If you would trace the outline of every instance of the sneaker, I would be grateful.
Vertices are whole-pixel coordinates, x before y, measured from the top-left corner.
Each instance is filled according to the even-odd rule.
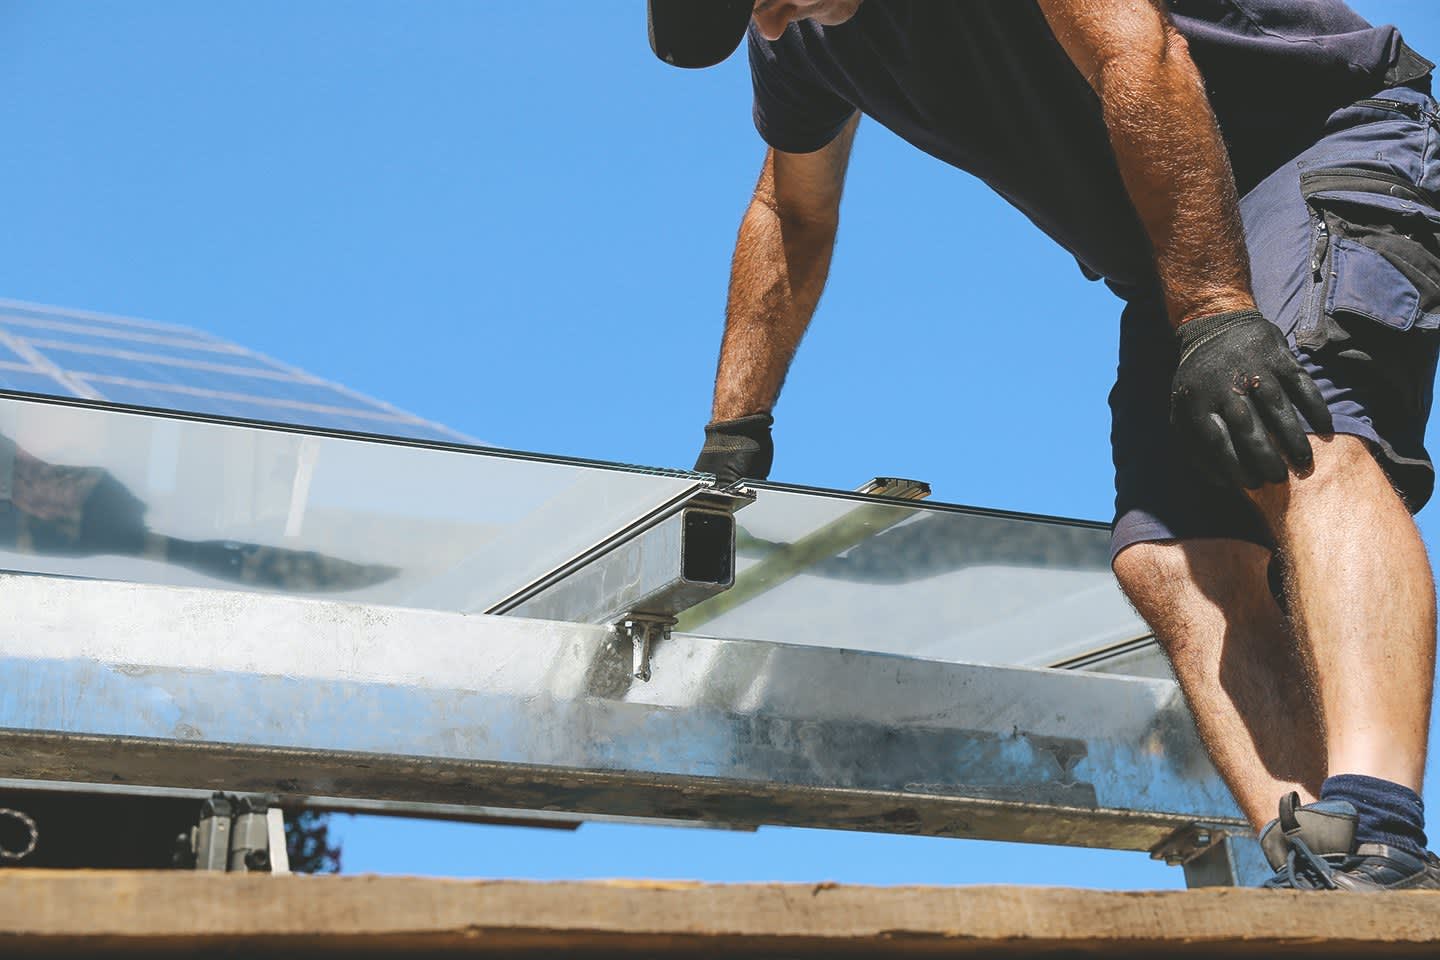
[[[1280,801],[1280,817],[1263,828],[1259,840],[1269,863],[1277,873],[1263,884],[1269,889],[1344,890],[1367,892],[1406,889],[1440,889],[1440,860],[1428,851],[1424,858],[1382,843],[1355,844],[1355,834],[1358,818],[1354,807],[1346,801],[1330,800],[1300,806],[1298,794],[1292,793]]]

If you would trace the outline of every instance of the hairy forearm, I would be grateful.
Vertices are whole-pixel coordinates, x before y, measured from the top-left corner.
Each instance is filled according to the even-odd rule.
[[[1151,242],[1172,325],[1202,316],[1255,306],[1233,174],[1198,70],[1191,59],[1185,41],[1158,8],[1148,12],[1154,19],[1141,30],[1133,30],[1119,52],[1099,61],[1090,79],[1100,99],[1120,171]],[[1142,5],[1132,12],[1137,19],[1148,15]]]
[[[725,420],[770,410],[775,403],[796,350],[818,302],[828,271],[837,224],[833,218],[808,218],[788,213],[775,201],[773,187],[773,161],[768,159],[755,195],[742,221],[732,266],[726,323],[716,381],[713,419]]]

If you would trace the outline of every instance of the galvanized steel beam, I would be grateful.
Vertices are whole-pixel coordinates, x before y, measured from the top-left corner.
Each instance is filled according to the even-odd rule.
[[[628,652],[608,627],[205,590],[0,574],[7,629],[0,632],[0,777],[556,811],[749,825],[780,824],[1013,840],[1146,850],[1194,820],[1243,828],[1239,813],[1207,760],[1173,682],[1047,670],[946,663],[832,649],[675,635],[655,649],[656,680],[634,683]]]

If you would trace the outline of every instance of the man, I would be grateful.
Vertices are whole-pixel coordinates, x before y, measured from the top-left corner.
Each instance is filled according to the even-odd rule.
[[[1435,597],[1430,567],[1412,517],[1433,490],[1433,469],[1423,444],[1440,335],[1440,169],[1430,63],[1407,47],[1394,27],[1373,27],[1336,0],[650,0],[651,43],[658,56],[683,67],[718,63],[748,34],[756,126],[769,149],[737,242],[713,410],[698,468],[730,481],[769,473],[771,410],[827,276],[849,150],[862,111],[923,150],[985,180],[1124,299],[1118,380],[1111,396],[1117,498],[1111,562],[1122,587],[1166,649],[1216,766],[1257,829],[1281,809],[1261,835],[1277,886],[1316,889],[1440,888],[1440,861],[1427,851],[1421,798],[1435,648]],[[1014,318],[1025,324],[1065,322],[1064,309],[1034,307]]]

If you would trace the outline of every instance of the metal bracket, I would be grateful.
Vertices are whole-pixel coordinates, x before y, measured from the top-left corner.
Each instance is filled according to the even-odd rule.
[[[754,493],[741,489],[703,491],[589,549],[486,611],[492,614],[608,625],[631,640],[633,652],[633,676],[645,682],[651,678],[650,654],[656,641],[669,635],[678,614],[730,588],[734,584],[735,529],[734,512],[753,501]]]
[[[891,477],[876,477],[856,489],[857,493],[888,499],[917,501],[928,498],[932,492],[928,482],[910,479]]]
[[[676,617],[631,614],[614,624],[614,628],[630,641],[632,652],[632,676],[647,683],[651,678],[650,658],[655,645],[660,639],[669,639]]]
[[[176,866],[224,872],[252,872],[289,873],[288,853],[284,841],[283,815],[275,796],[216,793],[202,803],[198,825],[177,838]]]
[[[1151,859],[1162,860],[1168,865],[1183,867],[1187,887],[1228,886],[1257,886],[1270,872],[1257,840],[1251,834],[1238,832],[1231,826],[1195,822],[1177,830],[1150,850]]]

